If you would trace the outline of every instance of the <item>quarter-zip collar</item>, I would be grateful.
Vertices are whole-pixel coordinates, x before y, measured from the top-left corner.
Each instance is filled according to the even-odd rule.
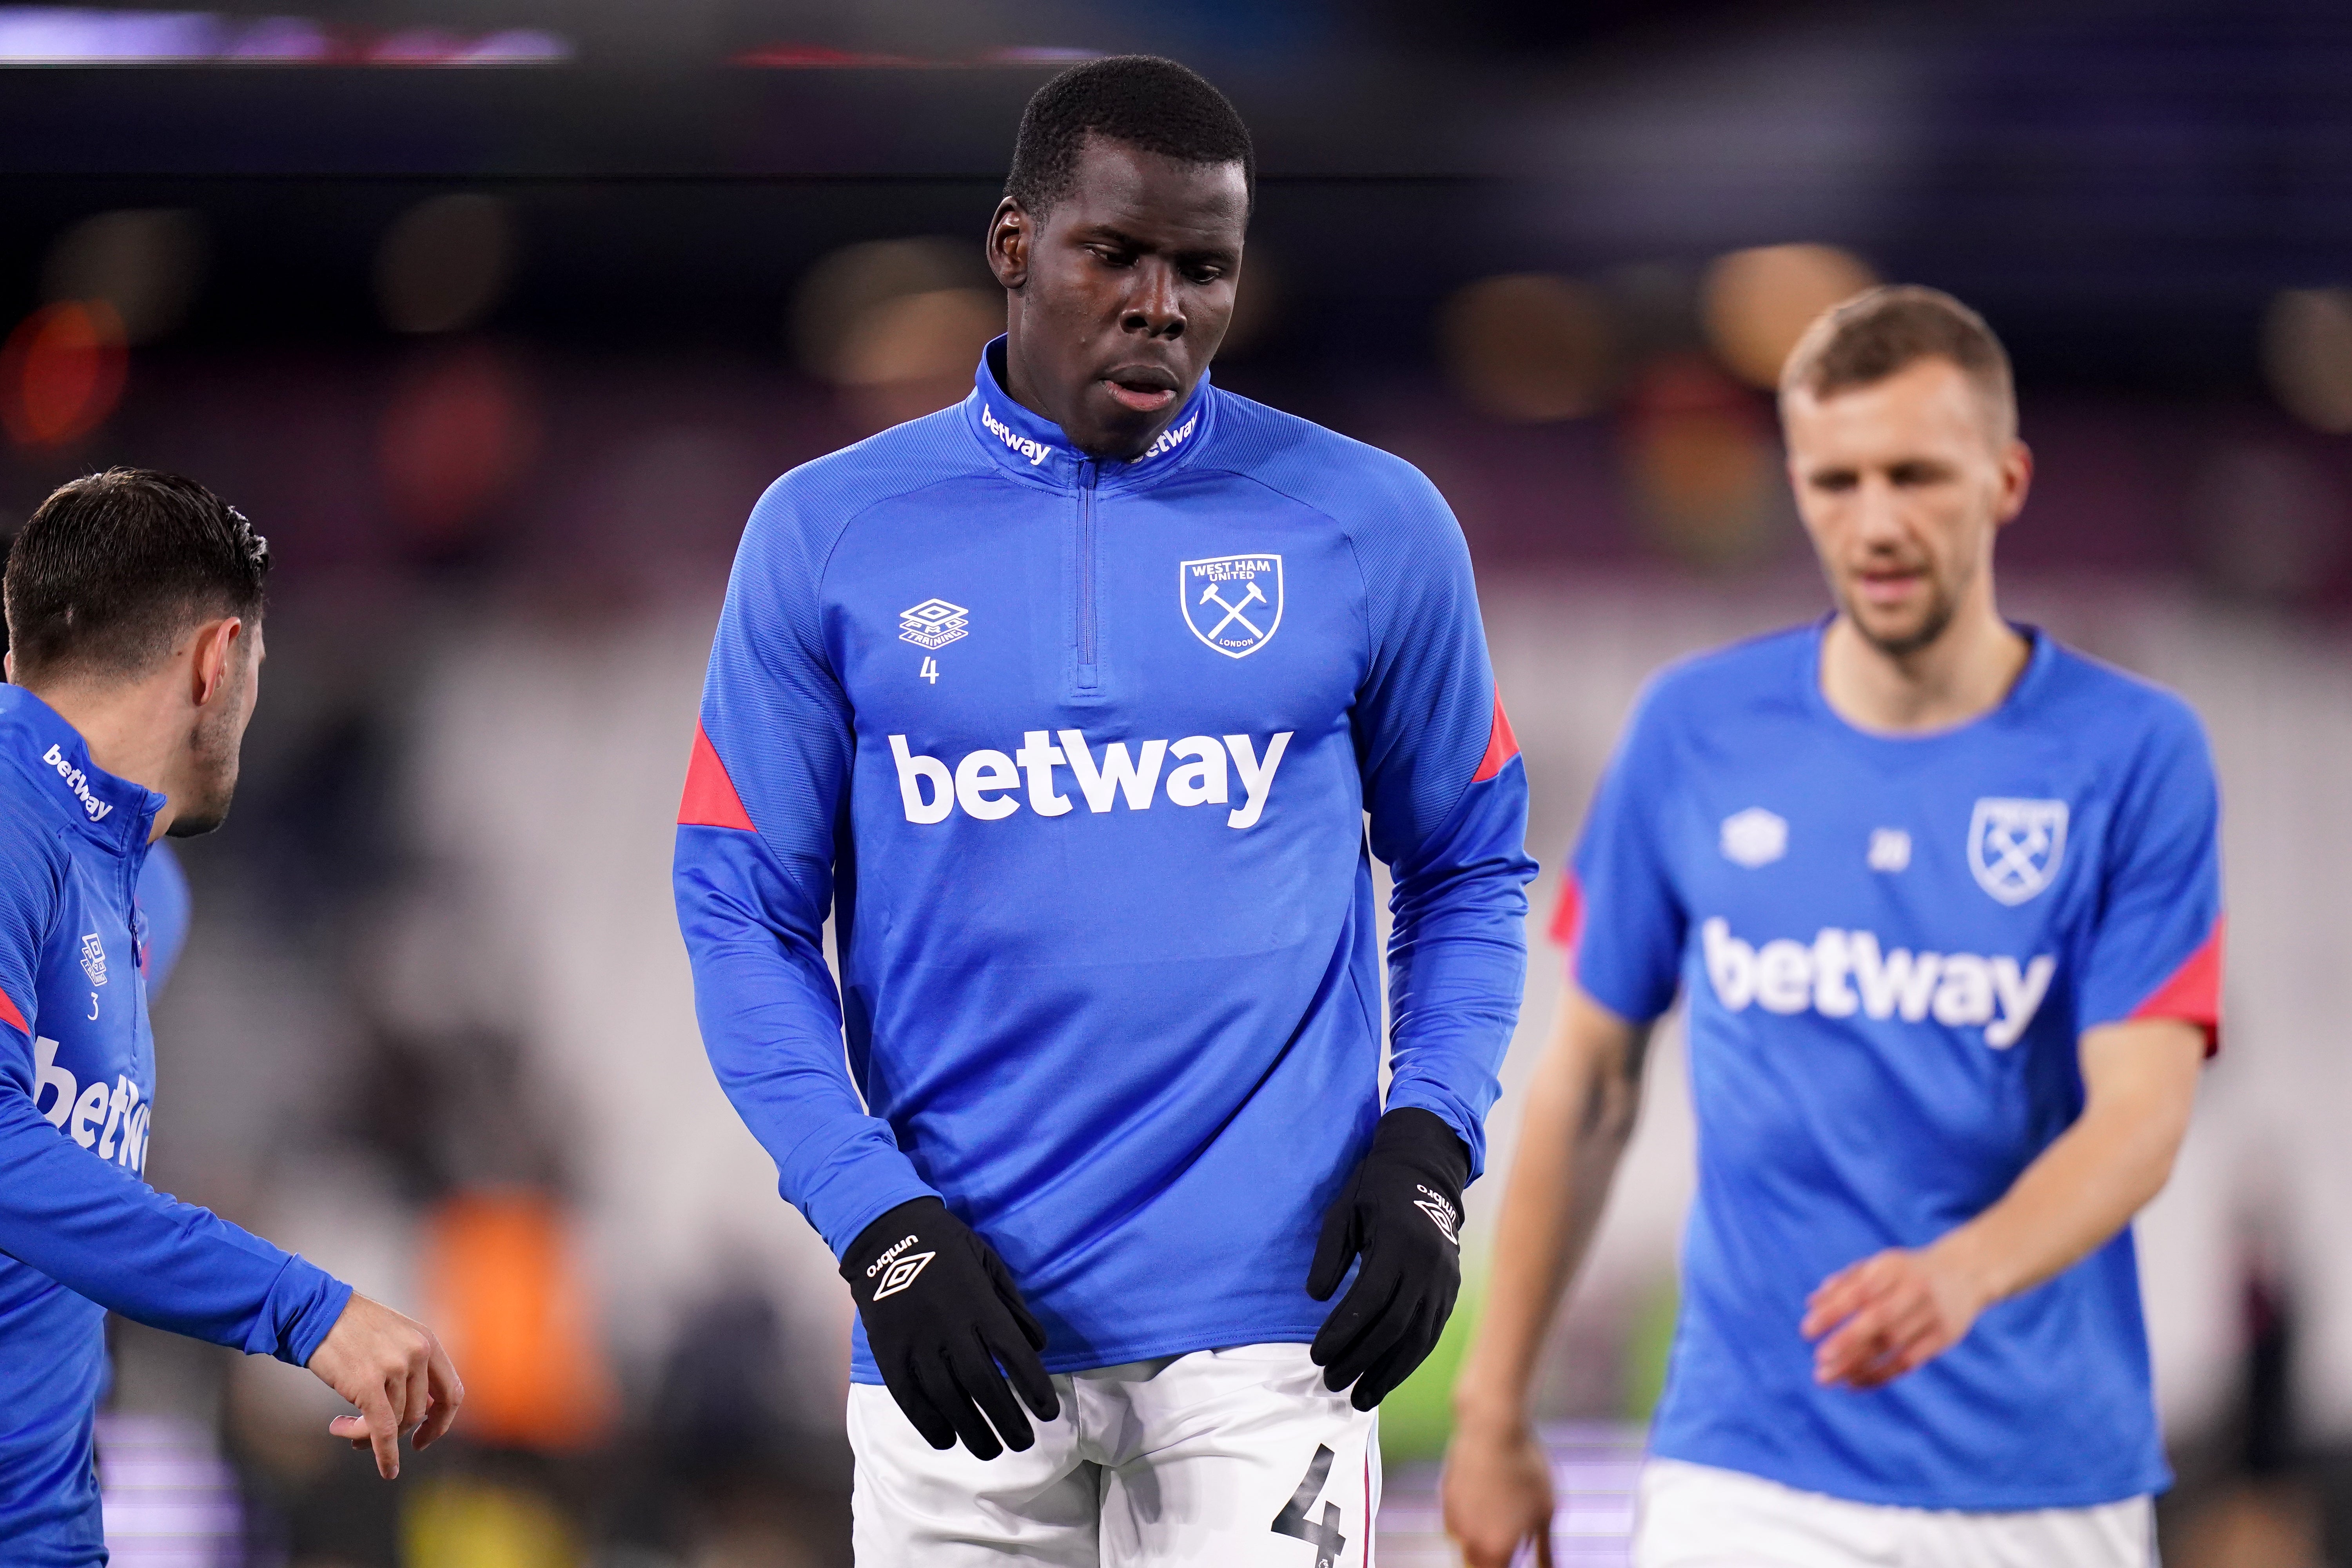
[[[1000,335],[983,351],[962,413],[976,439],[1003,470],[1025,480],[1073,490],[1090,480],[1109,490],[1145,488],[1182,466],[1203,445],[1213,418],[1216,397],[1205,371],[1188,401],[1151,446],[1133,462],[1093,459],[1072,446],[1059,426],[1015,403],[1005,392],[993,365],[1006,340]]]
[[[47,802],[54,815],[73,824],[82,834],[109,851],[142,861],[156,814],[166,805],[166,796],[95,767],[81,734],[47,703],[21,686],[0,685],[0,752],[30,778],[36,797]]]

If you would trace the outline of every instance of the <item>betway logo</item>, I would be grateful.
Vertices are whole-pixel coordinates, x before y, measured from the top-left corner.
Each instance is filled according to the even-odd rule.
[[[1130,811],[1150,807],[1171,758],[1180,763],[1166,773],[1165,794],[1171,804],[1184,807],[1230,803],[1230,780],[1239,784],[1244,802],[1227,813],[1227,825],[1237,830],[1258,824],[1292,731],[1270,735],[1262,756],[1250,735],[1201,736],[1140,742],[1133,753],[1126,742],[1108,742],[1097,759],[1080,731],[1062,729],[1055,736],[1045,731],[1025,731],[1023,746],[1012,753],[984,748],[964,755],[952,770],[935,757],[913,753],[902,733],[889,736],[906,820],[919,825],[938,824],[958,808],[978,820],[1000,820],[1020,810],[1024,784],[1028,809],[1042,816],[1058,816],[1076,809],[1073,801],[1056,789],[1055,769],[1066,765],[1090,811],[1108,814],[1121,797]]]
[[[89,788],[86,773],[65,758],[58,745],[52,744],[41,760],[54,769],[80,804],[90,820],[94,822],[100,820],[113,809],[112,805],[98,801]]]
[[[56,1063],[60,1043],[46,1037],[36,1038],[34,1106],[36,1112],[68,1133],[79,1145],[136,1173],[142,1173],[147,1152],[149,1115],[138,1085],[126,1075],[119,1075],[112,1088],[97,1079],[83,1088],[70,1070]],[[46,1096],[51,1100],[46,1110],[41,1103]]]
[[[1137,460],[1146,461],[1173,450],[1189,439],[1198,423],[1201,415],[1197,412],[1181,426],[1164,430]]]
[[[1012,450],[1026,458],[1032,466],[1041,464],[1051,453],[1051,447],[1032,438],[1019,435],[996,417],[987,405],[983,403],[983,425]]]
[[[1895,950],[1885,952],[1873,931],[1823,928],[1810,945],[1786,939],[1768,941],[1759,948],[1731,935],[1727,921],[1714,917],[1702,924],[1706,971],[1717,999],[1732,1013],[1756,1004],[1769,1012],[1791,1016],[1810,1009],[1837,1019],[1860,1012],[1872,1019],[1926,1020],[1955,1027],[1983,1026],[1986,1045],[2004,1050],[2019,1040],[2045,999],[2057,965],[2053,956],[2036,956],[2022,966],[2015,957]]]

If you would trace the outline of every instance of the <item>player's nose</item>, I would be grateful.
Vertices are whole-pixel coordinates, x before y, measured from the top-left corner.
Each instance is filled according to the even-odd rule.
[[[1174,339],[1181,336],[1187,322],[1174,267],[1157,258],[1147,258],[1134,267],[1132,286],[1121,315],[1123,330],[1157,338]]]
[[[1856,541],[1864,546],[1882,549],[1897,547],[1908,537],[1908,526],[1894,486],[1881,481],[1868,481],[1860,487],[1851,515]]]

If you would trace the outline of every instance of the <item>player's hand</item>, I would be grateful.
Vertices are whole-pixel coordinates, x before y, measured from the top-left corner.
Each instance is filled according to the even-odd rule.
[[[1990,1300],[1980,1286],[1948,1253],[1933,1247],[1923,1249],[1888,1249],[1831,1276],[1811,1295],[1800,1331],[1817,1341],[1815,1376],[1820,1384],[1875,1388],[1926,1363],[1961,1340]]]
[[[1414,1370],[1435,1345],[1459,1293],[1460,1271],[1458,1233],[1463,1189],[1469,1176],[1469,1151],[1449,1125],[1427,1110],[1404,1107],[1381,1116],[1370,1149],[1327,1214],[1306,1287],[1313,1300],[1327,1300],[1338,1288],[1352,1260],[1362,1258],[1356,1280],[1315,1337],[1309,1352],[1333,1391],[1354,1385],[1350,1402],[1358,1410],[1371,1410]]]
[[[306,1365],[320,1379],[359,1409],[360,1415],[335,1417],[329,1426],[330,1434],[351,1440],[354,1448],[373,1448],[380,1474],[388,1480],[399,1475],[399,1436],[413,1431],[412,1447],[421,1451],[448,1430],[464,1398],[463,1385],[446,1351],[429,1328],[356,1292]]]
[[[934,1196],[895,1206],[863,1231],[841,1261],[886,1386],[917,1431],[936,1449],[950,1449],[960,1437],[971,1454],[983,1460],[1033,1447],[1034,1432],[1011,1389],[1044,1421],[1059,1415],[1058,1397],[1038,1355],[1045,1344],[1045,1331],[1024,1305],[1009,1271],[994,1251]]]
[[[1522,1545],[1532,1542],[1536,1568],[1552,1568],[1551,1525],[1555,1505],[1549,1459],[1527,1425],[1520,1423],[1493,1428],[1467,1424],[1458,1426],[1448,1451],[1441,1487],[1444,1529],[1459,1548],[1466,1568],[1509,1568]]]

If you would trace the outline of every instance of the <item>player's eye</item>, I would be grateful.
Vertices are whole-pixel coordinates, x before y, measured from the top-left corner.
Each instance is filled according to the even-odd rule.
[[[1853,490],[1859,483],[1858,475],[1851,471],[1833,471],[1814,474],[1810,480],[1812,489],[1835,494]]]
[[[1130,266],[1134,259],[1133,254],[1112,247],[1101,246],[1093,246],[1088,247],[1097,259],[1107,266],[1117,268]]]

